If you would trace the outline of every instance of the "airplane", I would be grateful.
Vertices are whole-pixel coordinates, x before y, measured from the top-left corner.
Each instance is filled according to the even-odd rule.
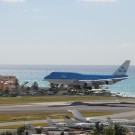
[[[133,133],[135,133],[135,126],[123,125],[121,126],[125,127],[128,131],[128,132]]]
[[[32,126],[31,123],[25,123],[25,129],[24,134],[36,134],[37,132],[35,128],[35,127]]]
[[[48,116],[47,118],[47,122],[49,126],[55,127],[62,130],[69,130],[69,126],[68,128],[66,123],[56,123],[52,121]]]
[[[79,111],[77,110],[67,110],[72,113],[74,117],[77,121],[88,123],[94,123],[98,122],[102,123],[106,123],[106,119],[105,118],[101,118],[91,117],[87,118],[83,117]]]
[[[114,120],[109,117],[107,117],[107,122],[110,124],[116,124],[128,126],[135,126],[135,120],[130,120],[126,119],[120,120]]]
[[[127,73],[126,75],[130,62],[130,60],[126,60],[112,75],[99,75],[85,74],[70,72],[53,72],[48,75],[49,76],[44,77],[44,80],[49,82],[50,83],[56,84],[73,85],[78,85],[86,87],[90,87],[92,90],[92,86],[99,85],[111,85],[119,81],[130,78],[132,77],[128,77]]]
[[[65,122],[69,128],[80,129],[91,129],[95,127],[95,123],[75,123],[72,119],[67,116],[65,116],[63,117]]]
[[[82,129],[89,129],[94,127],[95,125],[95,123],[83,123],[85,122],[81,123],[74,123],[74,121],[70,118],[67,116],[62,117],[64,118],[65,123],[57,123],[53,122],[50,118],[47,118],[47,121],[48,125],[56,127],[61,129],[68,130],[71,128],[75,129],[79,129],[77,128]]]
[[[42,126],[34,127],[31,123],[27,123],[25,124],[26,132],[33,132],[31,133],[36,134],[38,129],[42,130],[43,131],[64,131],[64,130],[55,126],[52,126],[48,127],[50,126],[44,127],[40,127]]]
[[[69,110],[67,111],[71,112],[76,120],[81,122],[92,123],[90,122],[94,123],[99,122],[103,124],[109,122],[107,123],[112,123],[113,120],[114,121],[120,121],[118,122],[122,121],[120,122],[125,121],[128,119],[112,119],[112,121],[109,119],[109,118],[108,116],[106,120],[106,118],[94,117],[83,117],[81,113],[77,110]]]

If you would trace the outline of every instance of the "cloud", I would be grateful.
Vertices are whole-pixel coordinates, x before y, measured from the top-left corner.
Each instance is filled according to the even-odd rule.
[[[76,1],[89,2],[101,2],[99,3],[104,2],[117,2],[119,0],[78,0]]]
[[[125,43],[118,45],[115,47],[122,48],[130,48],[134,47],[134,45],[129,43]]]
[[[26,0],[2,0],[3,2],[16,3],[21,3],[25,1]]]

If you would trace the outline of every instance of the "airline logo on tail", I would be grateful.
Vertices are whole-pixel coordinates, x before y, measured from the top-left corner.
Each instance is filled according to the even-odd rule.
[[[124,68],[126,67],[121,67],[121,69],[119,69],[119,72],[123,72],[126,73],[128,71]]]
[[[126,60],[115,72],[114,74],[117,75],[126,75],[130,62],[130,60]]]

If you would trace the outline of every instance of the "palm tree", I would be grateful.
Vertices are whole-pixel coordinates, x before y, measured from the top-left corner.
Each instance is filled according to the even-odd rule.
[[[115,124],[114,127],[114,135],[126,135],[127,133],[127,129],[125,127],[118,125],[120,124]]]
[[[55,94],[57,94],[58,90],[58,84],[50,83],[50,89],[49,90],[53,92]]]
[[[21,126],[23,127],[19,127],[17,130],[17,135],[21,135],[24,131],[25,130],[25,126]]]
[[[101,125],[99,122],[95,123],[95,128],[91,131],[93,132],[88,135],[126,135],[128,131],[126,128],[118,124],[112,125],[107,128],[104,129],[104,127],[102,123]]]
[[[98,122],[96,122],[95,125],[95,127],[93,131],[92,135],[103,135],[104,128],[103,124],[101,124]]]
[[[114,135],[114,128],[111,126],[107,127],[109,128],[104,129],[104,131],[103,135]]]
[[[32,84],[31,88],[32,86],[32,89],[37,90],[38,90],[39,86],[38,88],[38,83],[36,81]]]
[[[15,83],[14,84],[16,89],[18,89],[19,85],[20,87],[19,81],[16,77]]]

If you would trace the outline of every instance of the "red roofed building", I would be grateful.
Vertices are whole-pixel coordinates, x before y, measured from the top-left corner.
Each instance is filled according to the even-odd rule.
[[[14,85],[16,81],[16,76],[0,76],[0,89],[3,90],[10,89],[8,90],[13,90],[15,87],[15,85]]]

